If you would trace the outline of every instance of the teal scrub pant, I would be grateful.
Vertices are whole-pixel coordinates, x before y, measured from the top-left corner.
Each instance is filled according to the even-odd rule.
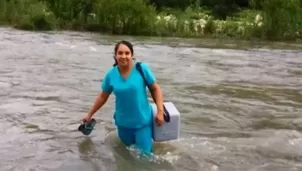
[[[117,128],[118,132],[118,135],[121,140],[126,146],[130,146],[134,144],[135,144],[136,148],[137,148],[144,153],[151,153],[152,151],[152,126],[149,125],[144,127],[136,129],[123,128],[119,127]]]

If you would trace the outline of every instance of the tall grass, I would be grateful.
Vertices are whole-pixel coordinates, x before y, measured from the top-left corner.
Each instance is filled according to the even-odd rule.
[[[55,28],[56,27],[55,22],[56,24],[56,16],[50,11],[49,11],[47,6],[43,1],[31,0],[0,0],[0,19],[2,24],[6,24],[11,25],[14,27],[22,29],[35,30],[50,30]]]
[[[249,39],[258,38],[277,40],[287,39],[292,40],[302,37],[302,0],[251,0],[251,4],[256,7],[252,9],[247,9],[228,17],[224,20],[220,20],[213,17],[210,10],[203,8],[197,3],[191,5],[184,10],[176,9],[164,9],[159,11],[146,0],[0,0],[0,24],[4,24],[12,26],[16,28],[31,30],[51,30],[55,29],[74,30],[84,30],[110,33],[115,34],[145,35],[148,36],[168,36],[191,37],[225,37]]]
[[[146,4],[145,0],[99,0],[94,9],[93,12],[96,16],[94,20],[91,21],[90,25],[93,24],[101,29],[106,31],[110,31],[116,34],[142,34],[151,35],[154,29],[154,24],[156,17],[156,11],[154,7]]]

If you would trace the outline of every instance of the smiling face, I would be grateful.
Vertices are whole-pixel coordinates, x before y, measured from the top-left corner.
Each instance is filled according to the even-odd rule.
[[[118,47],[116,52],[116,56],[115,57],[118,63],[118,65],[123,67],[128,66],[130,65],[132,61],[132,57],[133,55],[130,49],[127,45],[121,43]]]

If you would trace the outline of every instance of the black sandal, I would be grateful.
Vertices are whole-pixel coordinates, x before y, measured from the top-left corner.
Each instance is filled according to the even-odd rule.
[[[84,135],[90,135],[90,134],[94,128],[96,124],[96,121],[93,117],[89,122],[85,122],[81,123],[82,124],[78,127],[78,131],[82,132]]]

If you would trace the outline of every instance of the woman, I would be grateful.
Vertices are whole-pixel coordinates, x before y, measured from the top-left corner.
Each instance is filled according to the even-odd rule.
[[[85,121],[89,121],[92,117],[106,102],[110,94],[113,92],[116,96],[114,117],[117,128],[118,135],[122,142],[127,146],[135,144],[137,148],[143,152],[152,153],[152,132],[153,118],[152,109],[148,101],[146,86],[147,86],[139,72],[136,68],[133,58],[134,53],[132,43],[125,41],[121,41],[116,44],[114,51],[115,55],[114,56],[115,62],[114,67],[107,72],[101,86],[101,92],[97,97],[94,105],[83,119]],[[155,77],[150,69],[147,65],[142,63],[141,65],[148,85],[151,86],[152,93],[155,98],[156,104],[158,111],[156,115],[155,120],[158,126],[162,125],[164,121],[163,116],[163,96],[160,88],[156,81]]]

